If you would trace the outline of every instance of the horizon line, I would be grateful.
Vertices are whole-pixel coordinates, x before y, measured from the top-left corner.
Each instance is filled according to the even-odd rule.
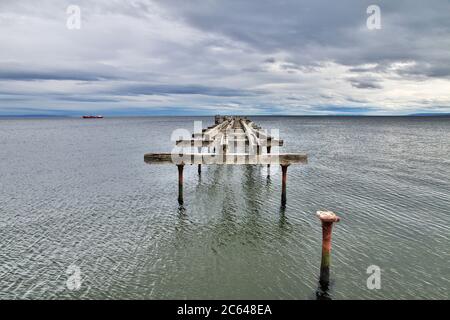
[[[241,115],[239,116],[254,117],[416,117],[441,117],[450,116],[450,113],[412,113],[410,114],[249,114]],[[103,114],[103,117],[108,118],[134,117],[138,118],[151,117],[212,117],[216,115],[229,115],[227,114],[152,114],[111,114],[113,115]],[[71,114],[62,115],[52,114],[9,114],[1,115],[0,113],[0,118],[79,118],[87,114],[81,114],[77,115]]]

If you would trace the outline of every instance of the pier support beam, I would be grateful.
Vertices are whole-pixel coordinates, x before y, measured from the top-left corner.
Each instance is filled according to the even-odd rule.
[[[330,271],[331,257],[331,241],[333,224],[340,221],[340,218],[334,213],[330,211],[318,211],[317,215],[321,221],[322,225],[322,254],[320,272],[320,278],[319,282],[322,289],[328,289]]]
[[[177,164],[178,172],[178,203],[181,205],[183,205],[183,174],[184,164],[179,164],[178,166]]]
[[[287,173],[287,169],[289,165],[290,164],[281,164],[282,174],[282,188],[281,201],[281,205],[284,207],[286,204],[286,189]]]

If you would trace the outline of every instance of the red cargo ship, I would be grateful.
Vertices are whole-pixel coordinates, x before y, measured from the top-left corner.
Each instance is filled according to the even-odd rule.
[[[103,116],[99,115],[86,115],[81,118],[86,119],[96,119],[103,118]]]

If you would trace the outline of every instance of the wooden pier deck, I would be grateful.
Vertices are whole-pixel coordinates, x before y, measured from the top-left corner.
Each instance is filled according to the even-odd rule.
[[[195,132],[190,139],[182,139],[176,141],[176,150],[170,153],[148,153],[144,155],[144,162],[151,164],[174,164],[178,166],[179,180],[179,196],[178,201],[182,204],[183,169],[186,164],[194,164],[198,165],[198,173],[201,174],[201,165],[268,165],[280,165],[282,169],[282,205],[286,204],[286,183],[287,167],[292,164],[307,164],[307,155],[295,153],[287,153],[271,152],[273,146],[280,147],[284,145],[284,141],[276,137],[271,136],[259,126],[245,117],[231,116],[216,116],[214,125],[202,130],[202,132]]]

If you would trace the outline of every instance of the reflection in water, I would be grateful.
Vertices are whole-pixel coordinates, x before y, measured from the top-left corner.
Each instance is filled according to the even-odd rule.
[[[268,171],[266,178],[266,183],[267,191],[272,185],[272,181],[270,173],[270,169],[267,169]]]
[[[279,228],[285,230],[287,230],[288,222],[285,212],[286,212],[286,207],[281,206],[280,208],[279,217]]]
[[[246,165],[242,167],[244,172],[243,183],[242,187],[245,197],[246,205],[252,212],[257,213],[259,212],[261,208],[262,202],[260,198],[262,194],[262,184],[256,179],[260,177],[260,172],[258,166],[252,165]]]
[[[332,299],[329,292],[330,290],[330,283],[326,281],[319,280],[319,284],[318,288],[316,292],[316,299],[319,300],[332,300]]]
[[[183,179],[184,181],[183,175],[184,165],[177,165],[178,171],[178,201],[179,205],[183,205],[184,201],[183,200]]]
[[[287,238],[292,230],[289,225],[285,212],[285,208],[280,208],[278,220],[267,220],[267,216],[262,218],[261,213],[267,212],[267,195],[273,194],[272,183],[271,179],[266,177],[260,166],[249,165],[247,166],[210,166],[203,177],[197,184],[195,188],[196,194],[203,194],[202,202],[212,204],[210,212],[208,225],[189,226],[196,229],[188,231],[200,237],[207,237],[210,247],[213,252],[237,242],[241,245],[250,245],[257,248],[259,242],[263,242],[270,238],[280,241]],[[178,217],[182,219],[186,218],[186,208],[181,204],[178,208]],[[243,208],[246,215],[239,214]],[[243,203],[238,203],[239,199],[243,199]],[[219,207],[219,212],[215,209]]]
[[[175,226],[175,230],[178,235],[179,232],[183,232],[187,230],[188,223],[189,221],[189,217],[186,212],[187,211],[185,207],[182,205],[181,204],[178,208],[177,213],[177,223]]]
[[[190,237],[190,224],[189,217],[187,213],[187,209],[183,205],[179,205],[177,212],[177,217],[176,222],[174,228],[174,243],[173,241],[174,248],[178,248],[183,250],[186,243]]]
[[[181,204],[178,208],[178,217],[181,218],[188,216],[186,214],[186,208],[182,205]]]
[[[231,166],[215,166],[206,172],[205,180],[202,184],[202,175],[198,174],[198,182],[195,187],[196,194],[200,194],[207,189],[206,198],[202,200],[208,203],[213,203],[218,200],[221,209],[219,218],[206,227],[201,225],[195,225],[190,220],[186,208],[183,204],[183,186],[179,183],[179,191],[181,198],[177,211],[178,215],[178,222],[175,228],[175,247],[181,248],[185,253],[187,243],[191,241],[194,234],[206,237],[210,241],[208,246],[213,253],[213,257],[208,257],[217,263],[215,259],[221,259],[223,252],[228,251],[227,247],[235,246],[237,238],[240,245],[245,246],[249,244],[253,247],[257,247],[259,242],[263,242],[270,238],[274,239],[283,244],[293,231],[286,214],[285,194],[279,210],[278,223],[270,222],[260,215],[266,210],[267,195],[273,194],[273,184],[270,174],[264,177],[265,173],[261,171],[262,166],[248,165],[239,167]],[[316,300],[331,300],[330,290],[329,267],[320,267],[320,278],[316,292]],[[239,194],[235,181],[236,176],[239,180],[245,206],[238,204]],[[246,214],[241,221],[237,215],[241,207],[245,208]],[[282,264],[278,271],[284,272]]]

